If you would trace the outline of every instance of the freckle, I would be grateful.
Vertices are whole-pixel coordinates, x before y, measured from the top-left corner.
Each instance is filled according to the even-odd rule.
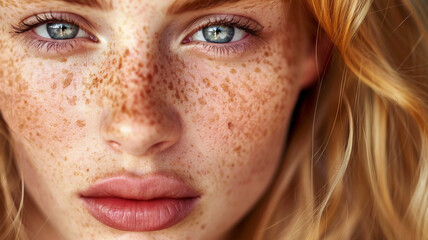
[[[204,98],[203,99],[202,97],[198,99],[199,103],[202,105],[206,105],[207,103]]]
[[[63,82],[63,88],[67,88],[71,83],[72,82],[73,74],[68,74],[66,78]]]
[[[242,67],[246,67],[246,64],[244,63],[242,63]]]
[[[152,82],[153,78],[152,74],[148,74],[146,78],[148,81],[148,82]]]
[[[258,68],[255,68],[255,72],[257,73],[261,72],[260,68],[256,67]]]
[[[233,74],[236,74],[237,71],[233,68],[229,71]]]
[[[173,90],[173,86],[171,82],[168,84],[168,89],[171,90]]]
[[[69,60],[67,58],[63,58],[59,61],[62,63],[65,63]]]
[[[85,121],[81,120],[77,120],[76,123],[80,128],[82,128],[86,126],[86,125]]]
[[[177,89],[175,95],[175,96],[177,100],[180,100],[180,95]]]
[[[237,146],[239,147],[234,148],[234,152],[238,153],[239,155],[241,152],[242,147],[241,146]]]
[[[51,89],[56,89],[57,85],[56,83],[53,83],[51,87]]]
[[[235,95],[230,89],[228,85],[226,84],[221,84],[221,86],[224,92],[226,92],[229,96],[232,101]]]
[[[210,87],[210,82],[208,78],[203,78],[203,82],[205,83],[207,87]]]

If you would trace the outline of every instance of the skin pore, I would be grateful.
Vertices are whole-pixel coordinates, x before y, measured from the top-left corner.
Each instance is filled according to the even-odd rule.
[[[316,71],[310,42],[302,22],[302,14],[294,4],[280,0],[259,1],[255,0],[225,1],[212,7],[199,9],[187,1],[116,0],[104,1],[97,7],[83,6],[65,1],[4,0],[0,4],[0,107],[2,116],[9,128],[17,165],[23,172],[26,191],[26,222],[33,239],[226,239],[228,233],[251,209],[267,189],[279,165],[282,148],[285,143],[289,121],[300,90],[311,83]],[[152,232],[127,232],[114,229],[102,224],[90,215],[79,200],[79,193],[100,179],[121,174],[141,176],[155,173],[162,173],[179,178],[197,190],[201,196],[198,205],[188,217],[178,224],[164,230]],[[36,14],[65,18],[78,24],[89,36],[48,44],[41,41],[53,41],[39,36],[32,30],[16,34],[16,27],[23,21],[34,21]],[[198,41],[191,38],[195,33],[218,19],[232,20],[236,23],[245,23],[250,30],[243,39],[225,44],[216,44]]]

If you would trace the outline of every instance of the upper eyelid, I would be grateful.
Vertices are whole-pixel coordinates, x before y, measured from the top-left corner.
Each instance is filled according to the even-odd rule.
[[[80,28],[85,31],[92,36],[96,32],[97,32],[95,28],[89,21],[82,17],[78,15],[72,13],[66,12],[53,12],[49,11],[51,12],[46,12],[35,14],[22,20],[18,25],[11,25],[15,30],[23,27],[24,26],[28,28],[33,27],[31,28],[37,27],[43,24],[56,21],[69,22],[67,23],[76,24]],[[32,29],[27,29],[30,30]]]
[[[186,36],[195,32],[205,25],[206,26],[210,24],[215,24],[221,21],[228,20],[233,21],[240,20],[242,24],[244,20],[248,24],[254,24],[257,29],[253,32],[258,32],[264,29],[264,27],[259,23],[258,22],[247,17],[242,16],[238,15],[222,14],[209,14],[211,15],[204,16],[200,18],[199,18],[192,22],[185,28],[184,33]]]

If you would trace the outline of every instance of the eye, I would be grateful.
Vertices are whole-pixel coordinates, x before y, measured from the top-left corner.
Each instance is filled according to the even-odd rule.
[[[65,40],[77,38],[86,38],[91,37],[84,30],[80,29],[77,25],[69,23],[63,22],[57,22],[55,23],[49,23],[43,24],[35,28],[34,31],[36,34],[44,38],[58,40]]]
[[[249,33],[237,27],[233,27],[224,25],[214,25],[205,27],[198,31],[192,35],[191,40],[196,41],[222,44],[226,43],[239,41],[245,38]]]

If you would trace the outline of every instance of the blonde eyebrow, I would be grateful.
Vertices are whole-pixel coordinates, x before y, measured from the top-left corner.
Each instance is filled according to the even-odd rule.
[[[190,0],[186,1],[180,0],[176,0],[169,8],[167,12],[167,14],[179,14],[191,11],[193,11],[212,8],[216,7],[230,3],[235,3],[243,0]]]
[[[216,7],[230,3],[235,3],[243,0],[186,0],[188,1],[181,0],[177,0],[167,9],[167,14],[179,14],[191,11],[193,11],[212,8]],[[106,2],[106,0],[57,0],[64,2],[85,7],[88,7],[97,9],[108,10],[113,8],[111,1]]]
[[[105,2],[107,1],[97,0],[58,0],[60,1],[76,5],[98,9],[107,10],[112,9],[112,5],[111,1]]]

